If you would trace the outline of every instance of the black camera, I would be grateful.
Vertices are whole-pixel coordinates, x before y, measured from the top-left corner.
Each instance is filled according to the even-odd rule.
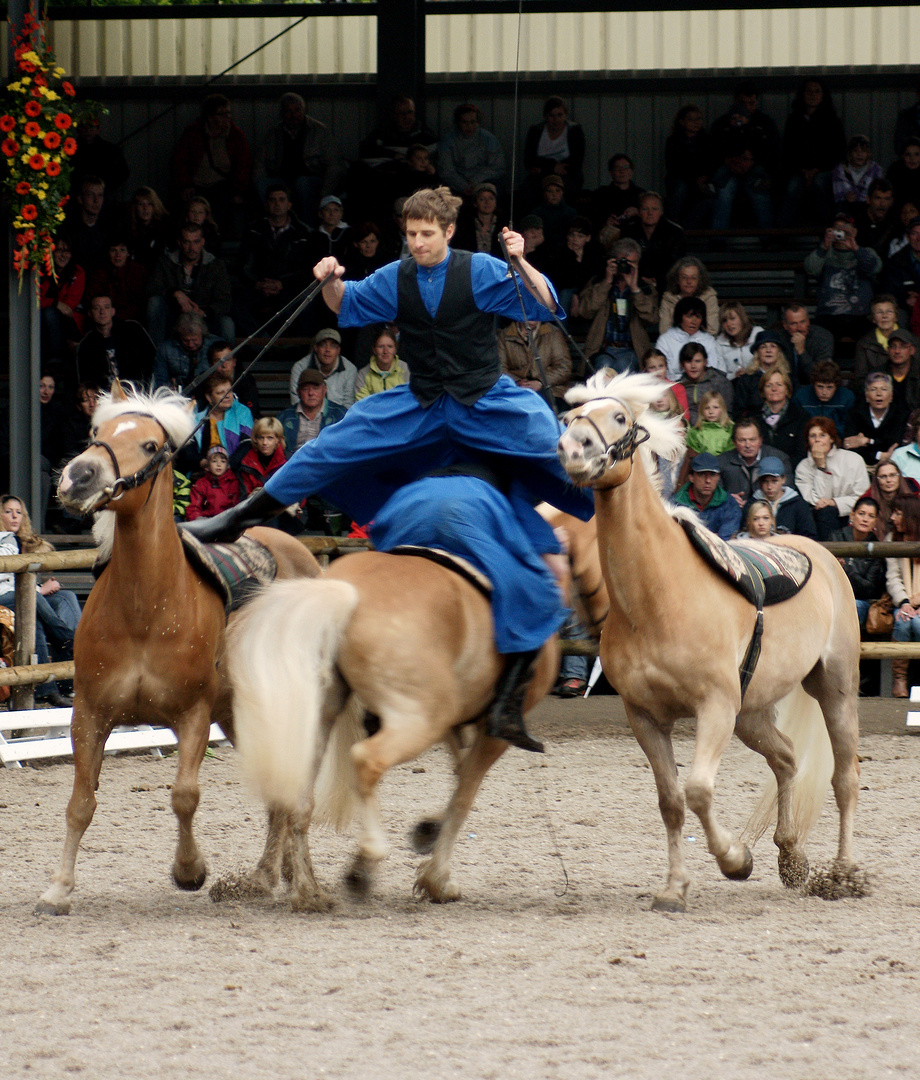
[[[633,263],[627,258],[621,257],[617,259],[616,266],[616,270],[619,275],[627,276],[633,271]]]

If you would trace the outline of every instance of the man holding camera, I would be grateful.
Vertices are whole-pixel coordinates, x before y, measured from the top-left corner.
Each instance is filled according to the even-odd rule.
[[[805,271],[818,279],[816,320],[829,329],[838,343],[842,337],[857,339],[865,332],[871,303],[875,289],[875,279],[882,268],[882,261],[874,249],[857,245],[855,221],[848,214],[838,213],[833,222],[826,230],[821,244],[806,257],[804,264]]]
[[[640,279],[638,273],[642,252],[636,240],[624,238],[614,244],[603,275],[596,278],[581,292],[579,299],[579,311],[582,316],[593,320],[586,339],[586,355],[596,368],[607,366],[619,372],[639,369],[639,361],[651,345],[644,325],[655,326],[658,320],[659,298],[654,284],[645,279]]]

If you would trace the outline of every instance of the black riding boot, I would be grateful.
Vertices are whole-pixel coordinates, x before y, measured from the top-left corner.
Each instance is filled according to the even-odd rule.
[[[263,524],[277,516],[284,510],[285,506],[266,493],[264,489],[258,489],[244,501],[211,518],[200,518],[192,522],[181,523],[180,528],[187,530],[199,540],[205,543],[225,543],[237,540],[246,529]]]
[[[522,711],[523,700],[532,674],[533,664],[540,650],[506,654],[506,666],[497,688],[495,698],[489,714],[489,735],[506,741],[522,749],[540,753],[545,751],[542,743],[530,737],[525,728]]]

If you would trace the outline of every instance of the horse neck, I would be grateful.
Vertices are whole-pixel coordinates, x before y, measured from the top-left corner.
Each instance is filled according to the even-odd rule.
[[[629,478],[615,487],[595,490],[595,503],[601,564],[610,597],[611,609],[618,608],[624,615],[637,617],[652,607],[671,605],[675,579],[682,574],[681,567],[687,551],[686,539],[681,528],[668,513],[660,497],[653,487],[640,460],[635,456]]]
[[[125,509],[117,504],[114,508],[116,513],[111,562],[120,580],[133,582],[141,589],[158,589],[175,580],[178,571],[184,568],[185,561],[182,555],[182,546],[173,517],[173,480],[171,466],[165,466],[151,483],[153,488],[136,509]]]

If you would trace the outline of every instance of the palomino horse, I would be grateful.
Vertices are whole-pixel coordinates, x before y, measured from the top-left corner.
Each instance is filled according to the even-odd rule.
[[[194,426],[190,401],[170,392],[127,394],[117,380],[93,416],[91,446],[64,468],[58,489],[63,505],[81,514],[104,509],[96,524],[104,555],[111,555],[87,601],[74,641],[75,696],[72,732],[75,773],[61,867],[35,909],[37,913],[66,914],[70,909],[78,847],[96,809],[95,795],[107,737],[115,726],[148,724],[170,726],[178,737],[178,769],[171,796],[180,831],[172,874],[178,887],[200,889],[207,870],[191,827],[199,799],[199,772],[213,719],[231,735],[229,691],[216,667],[224,643],[225,601],[186,560],[173,516],[173,482],[169,454],[189,436]],[[316,561],[297,540],[275,529],[254,529],[248,534],[272,553],[279,577],[310,577],[320,573]]]
[[[459,724],[478,720],[472,744],[459,762],[456,787],[428,858],[418,868],[414,891],[441,903],[459,898],[461,890],[451,876],[450,858],[455,840],[486,772],[508,745],[487,735],[483,719],[491,703],[503,662],[494,647],[489,601],[475,586],[452,570],[421,557],[368,552],[337,559],[321,581],[275,582],[246,607],[228,633],[227,659],[233,693],[236,745],[247,771],[275,820],[290,815],[293,838],[291,901],[295,911],[325,910],[332,901],[315,879],[309,855],[308,830],[314,816],[344,828],[357,808],[362,818],[358,849],[346,881],[356,894],[367,893],[375,865],[388,854],[378,808],[376,786],[388,769],[413,759],[450,735]],[[554,637],[541,651],[523,706],[526,713],[544,696],[552,684],[558,665],[558,643]],[[278,884],[285,845],[278,843],[274,868],[259,867],[251,882],[264,892]]]
[[[852,870],[851,839],[858,792],[857,713],[859,633],[850,585],[837,562],[824,548],[800,536],[784,536],[772,542],[809,555],[812,573],[798,594],[764,610],[761,656],[744,695],[739,673],[756,625],[754,607],[697,555],[685,531],[664,505],[650,479],[652,451],[673,459],[683,448],[677,423],[647,413],[648,405],[660,396],[660,382],[643,375],[622,375],[605,384],[603,378],[569,392],[569,402],[580,406],[567,415],[568,428],[559,441],[559,457],[574,483],[594,489],[600,559],[611,606],[601,637],[600,652],[604,671],[623,699],[631,727],[653,767],[668,842],[669,871],[665,888],[653,901],[655,910],[684,911],[689,883],[682,850],[684,810],[671,741],[673,722],[684,717],[696,718],[696,748],[685,784],[686,801],[701,821],[709,847],[725,877],[748,878],[754,862],[746,845],[716,821],[712,805],[716,771],[732,733],[765,757],[777,780],[777,843],[780,877],[789,886],[803,883],[809,870],[802,843],[823,799],[826,782],[815,767],[801,763],[797,777],[793,743],[773,725],[776,703],[801,686],[820,706],[833,754],[832,782],[839,814],[838,870]],[[798,712],[796,723],[813,728],[821,719],[811,705]],[[635,467],[637,450],[646,467]]]

